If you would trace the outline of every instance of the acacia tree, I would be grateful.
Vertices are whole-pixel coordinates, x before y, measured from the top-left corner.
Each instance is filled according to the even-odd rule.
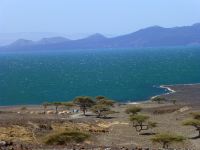
[[[91,108],[92,112],[96,113],[97,115],[97,117],[102,118],[100,117],[106,118],[107,116],[107,115],[115,113],[114,111],[111,111],[111,107],[113,107],[115,102],[114,101],[105,99],[106,98],[102,96],[98,96],[97,98],[96,96],[96,104]]]
[[[162,133],[160,134],[155,135],[152,139],[151,138],[152,142],[153,142],[162,144],[162,148],[166,149],[164,148],[168,149],[170,144],[178,142],[182,142],[186,139],[184,137],[179,135],[167,133]]]
[[[95,105],[91,108],[92,112],[96,113],[98,118],[102,117],[103,113],[111,110],[110,109],[108,106],[100,104],[96,104],[98,105]]]
[[[187,120],[183,122],[183,125],[188,126],[192,126],[196,128],[196,131],[198,131],[198,135],[197,138],[200,138],[200,112],[195,112],[197,113],[191,113],[193,117],[192,119]]]
[[[86,113],[87,109],[92,107],[95,103],[92,98],[91,98],[87,96],[79,96],[81,97],[76,97],[73,101],[74,104],[80,107],[80,108],[83,112],[84,115],[86,115]]]
[[[98,105],[94,105],[91,109],[93,113],[97,114],[97,117],[100,118],[102,117],[105,118],[109,115],[115,113],[115,111],[112,111],[110,107],[110,106],[103,104],[96,104]]]
[[[136,130],[138,133],[138,134],[143,130],[153,129],[153,128],[157,127],[157,123],[156,122],[148,121],[149,120],[149,116],[140,114],[137,113],[141,112],[142,108],[137,106],[132,106],[130,107],[129,107],[124,111],[128,114],[130,114],[129,119],[132,123],[132,125]]]
[[[143,130],[148,130],[149,128],[147,121],[148,121],[149,117],[149,116],[137,114],[135,115],[131,115],[130,118],[131,123],[132,121],[132,126],[135,128],[138,133],[139,133]]]

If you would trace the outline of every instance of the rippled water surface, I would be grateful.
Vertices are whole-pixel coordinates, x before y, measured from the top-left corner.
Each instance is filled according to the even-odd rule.
[[[108,97],[122,101],[137,101],[144,100],[152,96],[166,92],[165,90],[154,87],[163,84],[178,84],[195,83],[200,82],[200,48],[170,48],[160,49],[140,49],[136,50],[132,49],[126,50],[79,50],[63,52],[53,52],[5,53],[0,53],[0,105],[33,104],[38,104],[47,101],[67,101],[72,99],[77,96],[84,95],[94,96],[99,95],[104,95]]]

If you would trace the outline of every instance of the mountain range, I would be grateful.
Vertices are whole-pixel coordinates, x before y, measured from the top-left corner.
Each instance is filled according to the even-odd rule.
[[[21,50],[25,51],[34,50],[32,51],[41,50],[60,50],[85,49],[118,48],[136,48],[155,47],[178,46],[186,46],[195,45],[200,46],[200,22],[191,26],[176,27],[170,28],[166,28],[158,26],[154,26],[142,29],[132,33],[125,35],[109,38],[97,33],[86,38],[76,40],[72,40],[62,37],[44,38],[38,41],[33,41],[24,39],[20,39],[9,45],[0,47],[0,51],[12,51]]]

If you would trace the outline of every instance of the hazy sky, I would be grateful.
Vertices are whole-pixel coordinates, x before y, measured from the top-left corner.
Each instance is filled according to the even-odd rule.
[[[68,34],[85,34],[100,33],[108,35],[116,35],[128,33],[135,31],[138,29],[154,25],[158,25],[166,27],[189,25],[200,21],[200,0],[0,0],[0,33],[31,32],[52,32]]]

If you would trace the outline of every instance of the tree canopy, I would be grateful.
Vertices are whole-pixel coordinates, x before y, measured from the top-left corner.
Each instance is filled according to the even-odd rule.
[[[115,102],[111,100],[102,99],[96,102],[96,103],[100,105],[113,106]]]
[[[112,100],[105,99],[107,98],[103,96],[97,96],[96,99],[96,104],[91,108],[92,112],[97,114],[97,117],[100,117],[98,118],[103,117],[103,118],[107,117],[107,115],[115,113],[115,112],[111,110],[111,107],[113,107],[115,102]]]
[[[79,96],[81,97],[76,97],[73,101],[74,104],[78,105],[83,112],[84,116],[85,115],[88,108],[92,107],[95,103],[91,97],[85,96]]]
[[[95,105],[91,108],[91,109],[93,113],[97,114],[97,117],[101,118],[101,117],[105,118],[109,115],[115,113],[115,111],[112,111],[109,105],[101,104],[97,104]]]
[[[179,135],[168,133],[160,133],[162,134],[158,134],[154,136],[151,140],[153,141],[151,142],[154,142],[162,144],[163,149],[164,148],[168,148],[170,144],[174,143],[175,142],[182,142],[186,139],[184,137]]]
[[[134,115],[131,115],[129,119],[132,123],[133,127],[135,127],[135,128],[137,132],[141,132],[143,130],[148,130],[149,129],[149,125],[148,125],[147,121],[149,118],[149,116],[138,114]]]

